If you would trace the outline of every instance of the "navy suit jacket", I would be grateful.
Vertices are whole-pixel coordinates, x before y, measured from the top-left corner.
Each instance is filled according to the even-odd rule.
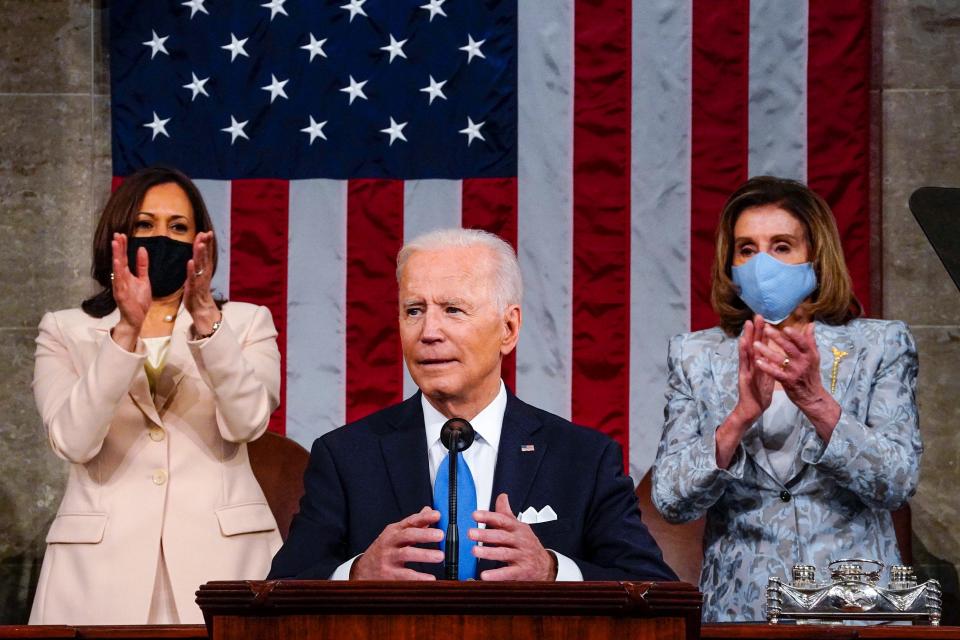
[[[677,580],[672,570],[665,564],[657,544],[642,523],[631,479],[623,474],[621,447],[606,436],[531,406],[509,393],[493,480],[492,503],[502,491],[509,495],[511,507],[518,513],[530,506],[539,510],[549,504],[559,516],[555,521],[530,525],[544,547],[569,556],[579,567],[585,580]],[[269,578],[328,579],[339,565],[366,550],[388,524],[398,521],[432,504],[432,492],[420,392],[405,401],[316,439],[304,479],[305,493],[285,544],[274,558]],[[442,577],[443,564],[409,563],[410,568]],[[492,561],[479,560],[478,571],[503,565]],[[531,451],[521,451],[521,445],[534,445]]]

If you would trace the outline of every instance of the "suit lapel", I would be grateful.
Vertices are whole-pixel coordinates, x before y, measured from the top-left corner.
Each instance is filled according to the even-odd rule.
[[[820,359],[820,373],[823,386],[839,404],[843,405],[843,398],[864,351],[861,345],[846,326],[834,326],[815,321],[814,332]],[[801,450],[807,449],[813,439],[817,438],[815,429],[807,417],[801,411],[799,415],[803,430],[799,445]],[[806,468],[798,453],[790,470],[789,478],[785,484],[791,484]]]
[[[426,505],[432,505],[432,497],[423,413],[419,391],[401,404],[397,416],[391,422],[391,429],[381,439],[381,449],[384,461],[401,515],[405,517],[419,511]]]
[[[854,337],[853,332],[845,326],[832,326],[817,322],[815,326],[815,336],[821,361],[820,366],[822,380],[824,387],[840,405],[864,351],[863,347]]]
[[[538,432],[541,426],[539,419],[528,411],[525,404],[508,391],[508,398],[499,443],[489,509],[494,510],[497,496],[501,493],[507,493],[512,511],[518,513],[528,506],[527,501],[534,480],[548,447],[548,442],[544,434]],[[477,572],[478,577],[483,571],[503,566],[503,563],[480,559],[478,563]]]
[[[165,364],[157,381],[156,390],[153,402],[159,412],[163,413],[168,405],[187,370],[196,366],[190,353],[187,342],[190,338],[189,331],[192,324],[192,318],[182,305],[177,315]]]
[[[548,447],[548,442],[537,432],[541,425],[540,421],[526,409],[526,405],[509,392],[498,449],[489,509],[494,510],[496,498],[500,493],[506,493],[510,499],[511,508],[518,512],[524,508],[534,479]],[[533,445],[532,450],[526,445]]]

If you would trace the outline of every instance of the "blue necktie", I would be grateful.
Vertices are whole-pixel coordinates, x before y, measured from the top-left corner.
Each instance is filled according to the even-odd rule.
[[[468,529],[477,526],[471,515],[477,509],[477,499],[475,482],[462,453],[457,458],[457,521],[459,533],[459,554],[458,577],[461,580],[476,578],[477,559],[472,555],[472,550],[476,543],[468,538]],[[449,477],[449,456],[446,454],[437,472],[434,487],[434,507],[441,515],[438,527],[445,532],[449,521],[448,497]],[[440,542],[440,549],[445,550],[445,540]]]

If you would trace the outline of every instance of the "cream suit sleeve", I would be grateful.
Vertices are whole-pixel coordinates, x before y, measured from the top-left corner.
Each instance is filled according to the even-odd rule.
[[[55,313],[46,313],[42,318],[36,343],[33,389],[36,402],[52,448],[59,457],[74,463],[84,464],[99,453],[118,404],[127,393],[134,377],[143,366],[146,354],[128,352],[114,342],[108,332],[100,343],[99,350],[90,365],[84,370],[78,370],[69,352],[62,328]]]
[[[227,313],[229,303],[224,308],[223,323],[211,338],[192,341],[188,343],[201,377],[214,395],[216,406],[216,418],[218,430],[224,439],[231,442],[245,442],[255,440],[266,430],[270,416],[279,404],[280,376],[280,356],[277,344],[277,331],[268,308],[260,306],[254,308],[253,315],[243,335],[236,334],[230,320],[232,314]]]

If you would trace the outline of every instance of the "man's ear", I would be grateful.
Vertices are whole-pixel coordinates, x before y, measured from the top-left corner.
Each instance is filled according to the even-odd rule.
[[[520,305],[513,304],[508,307],[503,316],[503,333],[500,350],[504,357],[514,350],[518,341],[520,329],[522,322],[522,314]]]

